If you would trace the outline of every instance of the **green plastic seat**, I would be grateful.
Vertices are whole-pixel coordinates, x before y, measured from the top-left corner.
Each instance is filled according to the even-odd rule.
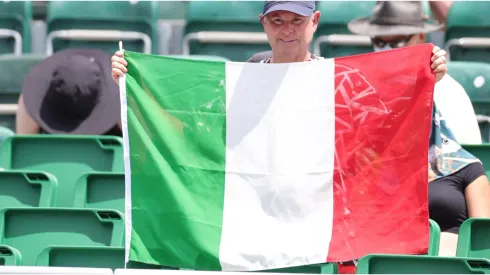
[[[53,174],[58,180],[58,189],[55,206],[64,207],[72,207],[74,201],[75,193],[74,193],[77,180],[83,175],[90,172],[115,172],[122,173],[124,172],[122,139],[118,137],[108,136],[47,135],[16,135],[5,140],[0,148],[0,166],[6,169],[40,171],[44,171]]]
[[[0,29],[6,30],[2,32],[16,32],[16,35],[21,38],[19,45],[20,52],[16,52],[16,41],[12,33],[8,33],[0,34],[0,54],[16,54],[29,53],[31,50],[31,25],[30,25],[32,18],[32,5],[30,1],[0,1]]]
[[[430,230],[430,236],[428,254],[430,256],[438,256],[439,252],[440,239],[441,231],[440,226],[434,220],[430,219],[429,218]]]
[[[457,251],[456,256],[461,257],[484,258],[490,260],[490,240],[489,236],[490,228],[490,219],[486,218],[471,218],[463,222],[460,228],[459,233]]]
[[[479,121],[479,125],[483,142],[490,142],[490,64],[479,62],[449,61],[447,64],[449,74],[465,88],[466,92],[470,98],[476,114],[480,116]]]
[[[98,268],[110,268],[114,270],[116,269],[125,267],[125,252],[124,247],[113,247],[91,246],[87,246],[83,247],[79,246],[51,246],[44,249],[39,255],[37,259],[37,266],[64,267],[75,267]],[[152,265],[130,261],[127,266],[127,268],[136,269],[170,269],[160,266]]]
[[[3,140],[7,138],[8,137],[15,135],[14,131],[6,127],[0,125],[0,145],[3,141]]]
[[[453,46],[449,47],[450,60],[484,62],[490,62],[490,43],[488,39],[490,36],[490,18],[487,13],[490,8],[490,2],[486,1],[454,1],[449,10],[445,35],[446,47],[455,42],[458,42],[454,39],[465,38],[486,38],[486,47],[471,47],[472,41],[467,40],[463,43],[469,46],[458,46],[457,43]]]
[[[259,16],[263,11],[263,1],[189,1],[187,8],[187,23],[184,30],[184,54],[222,56],[230,60],[244,62],[254,54],[258,52],[270,50],[270,46],[264,33],[262,24],[259,20]],[[208,32],[217,32],[234,33],[232,41],[240,37],[239,41],[232,42],[228,39],[217,39],[223,35],[211,34]],[[247,42],[252,40],[251,36],[259,36],[255,43]],[[196,34],[206,32],[206,36]]]
[[[123,246],[124,240],[124,221],[121,213],[113,210],[103,210],[63,208],[8,208],[0,211],[0,243],[14,247],[22,254],[22,265],[27,266],[35,266],[40,253],[49,246],[59,245],[68,246],[115,246],[119,247]]]
[[[173,20],[177,19],[181,20],[185,20],[186,16],[187,8],[188,1],[158,1],[158,17],[159,19],[164,21],[169,20]]]
[[[114,209],[119,211],[124,214],[125,210],[125,180],[124,173],[93,172],[80,176],[80,179],[76,182],[75,192],[74,207],[79,208]]]
[[[375,3],[375,1],[317,1],[317,8],[322,14],[317,30],[315,34],[315,39],[314,43],[319,43],[319,41],[330,35],[342,35],[351,34],[346,25],[352,20],[361,17],[370,16]],[[359,43],[357,46],[345,45],[334,43],[323,43],[319,44],[319,53],[315,49],[315,53],[327,58],[346,56],[371,52],[374,50],[368,37],[364,39],[369,43]]]
[[[111,54],[118,50],[118,41],[122,39],[124,48],[129,51],[144,52],[144,40],[135,36],[131,38],[129,33],[123,34],[119,32],[137,32],[140,36],[143,35],[150,39],[150,53],[158,53],[158,42],[157,19],[158,9],[157,2],[153,1],[139,1],[135,4],[128,1],[49,1],[47,9],[47,21],[48,45],[52,38],[52,51],[55,52],[62,49],[71,48],[94,48],[99,49]],[[83,34],[77,33],[55,33],[55,31],[65,31],[68,30],[91,30]],[[47,55],[51,52],[48,46]]]
[[[0,110],[6,108],[2,104],[17,104],[19,95],[20,95],[24,79],[30,71],[33,66],[37,64],[45,58],[45,55],[31,54],[24,54],[19,56],[12,54],[4,54],[0,56]],[[0,114],[0,125],[11,129],[15,131],[15,111],[2,112]],[[9,107],[8,109],[13,109]]]
[[[480,144],[462,145],[462,147],[470,153],[472,154],[479,159],[482,163],[486,172],[487,176],[490,176],[490,144],[486,143],[487,144]]]
[[[15,207],[50,207],[54,206],[55,199],[58,183],[55,177],[48,173],[36,171],[0,171],[0,209]]]
[[[337,274],[338,272],[338,265],[335,263],[327,263],[323,264],[318,264],[301,266],[286,268],[276,269],[261,271],[259,272],[268,273],[291,273],[314,274]]]
[[[21,257],[20,252],[16,249],[12,247],[5,245],[0,245],[0,266],[19,266],[22,264],[21,261]]]
[[[445,257],[421,255],[395,255],[371,254],[360,259],[357,268],[356,274],[485,274],[490,273],[490,261],[485,259],[452,257]]]

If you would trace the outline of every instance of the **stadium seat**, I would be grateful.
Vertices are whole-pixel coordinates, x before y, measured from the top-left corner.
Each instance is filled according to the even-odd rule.
[[[32,67],[44,59],[44,55],[30,54],[24,54],[19,56],[12,54],[5,54],[0,56],[0,125],[11,129],[15,132],[15,114],[16,114],[18,98],[21,92],[24,79],[30,71]]]
[[[55,267],[47,267],[25,266],[0,266],[0,274],[7,274],[18,275],[22,274],[29,275],[53,275],[57,274],[62,275],[71,275],[69,274],[78,275],[113,275],[113,271],[111,269],[91,268],[77,268]]]
[[[30,1],[0,1],[0,54],[14,54],[19,55],[23,53],[29,53],[31,50],[31,28],[30,24],[32,19],[32,5]]]
[[[0,245],[0,266],[20,266],[21,264],[21,256],[18,250],[6,245]]]
[[[370,16],[375,3],[375,1],[318,1],[317,8],[322,14],[317,31],[316,30],[313,46],[314,53],[323,57],[330,58],[365,53],[373,51],[370,38],[366,36],[354,35],[348,30],[347,25],[351,20],[361,17]]]
[[[55,177],[48,173],[36,171],[0,171],[0,209],[12,207],[50,207],[54,206],[56,192],[58,183]]]
[[[490,240],[489,236],[490,228],[490,219],[486,218],[470,218],[465,221],[461,226],[459,231],[457,251],[456,256],[461,257],[484,258],[490,260]]]
[[[51,135],[16,135],[5,140],[0,148],[0,167],[7,169],[39,171],[45,171],[54,175],[58,181],[58,191],[55,205],[62,207],[72,207],[74,200],[74,194],[76,182],[81,176],[87,173],[96,171],[103,172],[124,172],[122,139],[118,137],[106,136],[83,136],[69,135],[65,136]]]
[[[77,182],[74,193],[75,194],[74,207],[79,208],[115,209],[124,214],[125,210],[125,180],[124,173],[92,172],[81,176]]]
[[[0,144],[8,137],[15,135],[14,131],[9,128],[5,127],[0,125]]]
[[[430,219],[429,218],[430,230],[430,236],[428,254],[430,256],[437,256],[439,253],[440,236],[441,234],[440,226],[434,220]]]
[[[490,177],[490,144],[486,143],[487,144],[476,144],[462,145],[463,148],[476,157],[481,161],[488,176]]]
[[[124,268],[125,264],[125,252],[124,247],[113,247],[91,246],[50,246],[42,251],[37,259],[37,266],[66,267],[81,267],[104,268],[109,268],[114,270],[118,268]],[[168,269],[160,266],[151,265],[130,261],[126,268],[143,269]]]
[[[481,274],[490,273],[490,261],[485,259],[452,257],[445,257],[421,255],[394,255],[372,254],[360,259],[357,268],[356,274]]]
[[[186,16],[187,8],[188,1],[158,1],[158,18],[162,20],[168,20],[177,19],[184,20]]]
[[[490,64],[479,62],[474,62],[452,61],[447,63],[448,73],[450,75],[463,86],[471,101],[478,119],[483,142],[490,142]]]
[[[135,4],[131,1],[90,1],[86,2],[72,1],[49,1],[47,9],[47,43],[46,47],[47,55],[62,49],[71,48],[98,48],[112,55],[118,48],[118,41],[122,39],[125,50],[147,53],[158,53],[157,21],[158,7],[156,1],[139,1]]]
[[[124,243],[124,221],[121,214],[117,211],[85,209],[51,208],[8,208],[0,211],[0,243],[10,246],[16,249],[20,252],[23,266],[35,266],[39,255],[46,247],[59,245],[68,246],[112,246],[121,247]]]
[[[187,8],[187,23],[185,27],[185,35],[183,41],[183,55],[207,55],[222,56],[233,61],[245,61],[253,55],[258,52],[270,50],[269,44],[258,16],[263,10],[263,1],[189,1]]]
[[[490,18],[487,13],[490,8],[490,1],[454,1],[449,11],[445,36],[446,43],[445,47],[449,55],[450,60],[483,62],[490,62]]]
[[[338,272],[338,267],[336,263],[327,263],[323,264],[316,264],[312,265],[300,266],[288,268],[275,269],[263,271],[259,271],[261,272],[268,273],[291,273],[314,274],[337,274]]]

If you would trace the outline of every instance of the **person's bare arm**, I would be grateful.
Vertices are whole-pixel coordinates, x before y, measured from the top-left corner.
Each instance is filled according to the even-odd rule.
[[[481,176],[474,181],[466,187],[465,192],[465,196],[467,204],[467,209],[469,218],[490,218],[490,185],[488,180],[486,176]]]
[[[40,130],[40,128],[38,124],[31,118],[26,110],[23,100],[22,93],[19,97],[18,104],[18,108],[16,116],[16,134],[38,134]]]
[[[447,23],[447,19],[449,11],[453,1],[429,1],[429,5],[432,13],[437,20],[442,23]]]

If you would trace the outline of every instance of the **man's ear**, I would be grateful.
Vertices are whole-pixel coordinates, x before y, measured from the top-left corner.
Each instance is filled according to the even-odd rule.
[[[264,15],[263,14],[259,14],[259,19],[263,24],[264,22],[263,23]]]
[[[313,20],[312,18],[313,22],[313,28],[314,32],[317,30],[319,22],[321,16],[321,12],[319,11],[315,11],[313,15],[312,14]]]

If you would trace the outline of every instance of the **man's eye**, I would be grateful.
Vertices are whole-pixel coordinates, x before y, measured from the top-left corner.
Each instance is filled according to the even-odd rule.
[[[282,20],[280,19],[275,19],[274,18],[273,23],[278,24],[282,24]]]
[[[300,24],[304,21],[300,18],[295,19],[293,20],[293,24]]]

